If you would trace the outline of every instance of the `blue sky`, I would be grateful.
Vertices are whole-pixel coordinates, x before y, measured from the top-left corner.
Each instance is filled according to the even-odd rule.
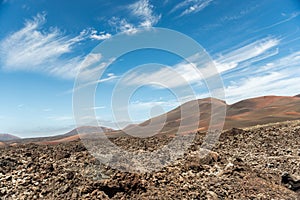
[[[77,73],[83,60],[98,44],[120,33],[134,35],[140,28],[163,27],[184,33],[202,45],[210,55],[224,82],[225,99],[229,104],[243,99],[265,95],[295,95],[299,93],[300,69],[300,2],[296,0],[256,0],[250,1],[224,0],[188,0],[176,1],[172,0],[156,1],[141,0],[133,1],[109,1],[81,0],[71,3],[67,1],[47,0],[36,1],[4,0],[0,4],[0,119],[0,132],[13,134],[23,137],[31,137],[53,135],[65,132],[75,127],[72,109],[72,90]],[[199,99],[211,95],[189,69],[189,65],[176,55],[161,51],[149,49],[130,53],[115,60],[107,69],[97,90],[95,108],[97,116],[103,125],[114,127],[110,98],[115,84],[125,73],[138,65],[154,62],[170,66],[179,71],[183,77],[197,86],[196,92]],[[146,84],[135,92],[130,101],[129,110],[133,123],[150,118],[152,106],[161,106],[154,114],[165,112],[177,106],[178,102],[170,90],[147,86],[147,78],[165,72],[158,70],[148,74],[142,73],[130,78],[131,83]],[[172,88],[181,87],[174,81]]]

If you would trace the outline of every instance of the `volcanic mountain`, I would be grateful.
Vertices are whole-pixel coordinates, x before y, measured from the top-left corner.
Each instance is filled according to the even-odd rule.
[[[3,146],[7,144],[29,143],[46,144],[55,144],[64,142],[68,142],[76,140],[78,140],[80,137],[79,133],[85,135],[99,133],[99,131],[103,131],[105,133],[110,132],[115,130],[105,127],[98,128],[100,127],[87,126],[83,126],[74,129],[69,132],[60,135],[43,137],[29,138],[23,138],[23,139],[16,137],[13,138],[12,136],[10,140],[2,140],[3,144],[0,143],[0,146]]]
[[[300,119],[300,95],[294,96],[266,96],[253,98],[240,101],[230,105],[224,101],[212,98],[208,98],[190,101],[185,103],[166,113],[148,120],[139,124],[133,124],[128,126],[123,130],[114,130],[109,128],[101,127],[108,137],[114,137],[123,136],[124,132],[130,135],[140,137],[148,137],[156,134],[171,135],[177,132],[179,128],[186,132],[185,133],[200,131],[200,132],[208,130],[211,122],[212,112],[212,105],[215,109],[213,115],[216,120],[217,124],[221,126],[224,122],[220,119],[218,119],[219,114],[226,114],[224,125],[224,129],[241,128],[262,124],[286,121],[296,120]],[[73,130],[65,134],[51,137],[40,138],[22,139],[22,142],[32,142],[44,144],[53,144],[77,140],[80,138],[79,134],[91,137],[93,134],[97,134],[99,131],[98,127],[84,126]],[[224,108],[228,111],[225,113]]]
[[[225,125],[225,129],[235,127],[239,127],[239,128],[262,124],[292,120],[300,119],[300,96],[298,95],[293,97],[281,96],[267,96],[255,98],[244,100],[228,106],[226,120]]]
[[[147,134],[148,130],[154,130],[158,127],[163,127],[160,132],[162,134],[173,133],[179,129],[181,121],[185,120],[184,125],[185,125],[184,129],[189,130],[194,130],[194,127],[198,127],[197,131],[204,131],[208,129],[212,115],[211,110],[213,104],[216,109],[213,115],[222,114],[222,108],[227,107],[227,111],[224,125],[224,129],[229,129],[234,127],[239,128],[247,127],[262,124],[300,119],[300,95],[292,97],[288,96],[267,96],[259,97],[243,100],[233,104],[229,105],[225,102],[217,99],[209,98],[202,99],[188,102],[164,114],[146,121],[135,126],[131,126],[124,131],[134,133],[137,135]],[[189,113],[185,117],[189,119],[183,119],[181,115],[181,110],[182,108]]]
[[[0,134],[0,141],[5,141],[3,142],[7,141],[21,139],[19,137],[9,134],[5,134],[7,133],[3,134]]]
[[[66,136],[71,136],[76,135],[82,133],[88,133],[86,134],[92,133],[99,132],[99,128],[98,127],[88,126],[84,126],[74,129],[71,131],[63,135]],[[114,131],[115,130],[110,128],[104,127],[102,125],[101,130],[102,131],[105,133]]]
[[[103,131],[104,133],[108,133],[113,131],[115,130],[110,128],[104,127],[99,127],[87,126],[83,126],[74,129],[67,133],[49,138],[45,138],[45,140],[39,142],[39,143],[44,144],[54,144],[63,142],[67,142],[77,140],[80,138],[80,134],[81,136],[85,135],[96,134],[100,132],[98,131]]]

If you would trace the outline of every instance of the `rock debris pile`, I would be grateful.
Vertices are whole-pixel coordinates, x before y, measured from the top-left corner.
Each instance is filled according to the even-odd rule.
[[[122,172],[111,168],[102,164],[89,153],[80,141],[76,141],[52,145],[22,144],[15,146],[0,148],[0,199],[7,199],[135,199],[275,199],[300,199],[299,187],[300,165],[300,121],[293,121],[241,129],[235,129],[224,131],[221,136],[219,141],[212,150],[208,150],[200,148],[203,141],[203,133],[198,133],[193,144],[181,159],[155,172],[138,173]],[[124,137],[112,139],[112,141],[128,150],[135,151],[139,147],[147,151],[154,150],[158,143],[165,144],[169,137],[155,137],[147,139],[140,139]],[[200,151],[206,151],[207,155],[203,157],[199,156]]]

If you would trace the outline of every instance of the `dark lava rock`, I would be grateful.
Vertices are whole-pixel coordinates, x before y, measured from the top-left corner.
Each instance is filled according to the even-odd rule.
[[[131,199],[295,199],[299,199],[299,171],[300,161],[299,157],[300,137],[299,131],[300,121],[295,121],[241,129],[233,129],[225,131],[221,134],[222,139],[211,149],[202,144],[204,140],[205,134],[197,134],[191,147],[187,150],[182,158],[178,158],[175,162],[156,171],[151,171],[144,173],[133,173],[119,171],[101,163],[91,155],[80,141],[68,142],[51,145],[24,144],[0,149],[0,199]],[[117,145],[123,148],[124,152],[147,151],[153,151],[169,143],[171,139],[167,137],[136,138],[130,137],[119,137],[111,140]],[[174,150],[182,148],[181,144],[175,144]],[[160,160],[167,161],[168,156],[160,156]],[[157,158],[155,154],[149,158],[149,162]],[[291,172],[280,176],[283,171]],[[98,145],[97,141],[91,141]]]
[[[294,191],[299,192],[300,192],[300,177],[297,177],[293,175],[291,175],[287,172],[284,172],[281,177],[281,181],[283,185],[288,186],[286,187]]]

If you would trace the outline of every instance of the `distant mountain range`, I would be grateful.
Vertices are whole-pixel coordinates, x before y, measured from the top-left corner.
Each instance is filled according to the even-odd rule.
[[[82,133],[95,133],[99,132],[99,128],[97,127],[88,126],[85,126],[81,127],[74,129],[71,131],[63,135],[66,136],[71,136],[76,135],[79,133],[77,132]],[[105,127],[101,127],[101,130],[105,133],[111,132],[115,130],[110,128]]]
[[[5,134],[0,134],[0,141],[7,141],[21,139],[19,137],[9,134],[3,133]]]
[[[217,108],[227,106],[227,112],[225,120],[224,129],[229,129],[234,127],[238,128],[242,128],[257,125],[292,120],[296,120],[300,119],[300,95],[294,96],[266,96],[248,99],[229,105],[225,102],[221,100],[210,98],[201,99],[188,102],[166,113],[148,120],[142,123],[135,125],[135,124],[127,126],[124,130],[115,130],[105,127],[101,127],[108,136],[113,137],[124,135],[125,130],[140,136],[147,136],[148,133],[155,131],[157,127],[163,127],[160,132],[160,134],[172,134],[177,131],[181,121],[181,108],[184,107],[188,112],[187,118],[194,119],[187,122],[185,129],[190,130],[194,127],[199,127],[193,131],[204,131],[208,129],[211,118],[211,108],[213,104],[217,109],[215,115],[221,110]],[[38,143],[51,144],[75,140],[79,139],[78,130],[80,129],[80,134],[88,134],[97,133],[99,129],[95,127],[86,126],[84,127],[80,127],[62,135],[51,137],[36,139],[32,140],[28,139],[24,139],[24,140]],[[6,136],[0,137],[0,141],[6,141],[20,139],[17,137],[6,134]],[[195,109],[195,105],[199,107],[199,109]]]

